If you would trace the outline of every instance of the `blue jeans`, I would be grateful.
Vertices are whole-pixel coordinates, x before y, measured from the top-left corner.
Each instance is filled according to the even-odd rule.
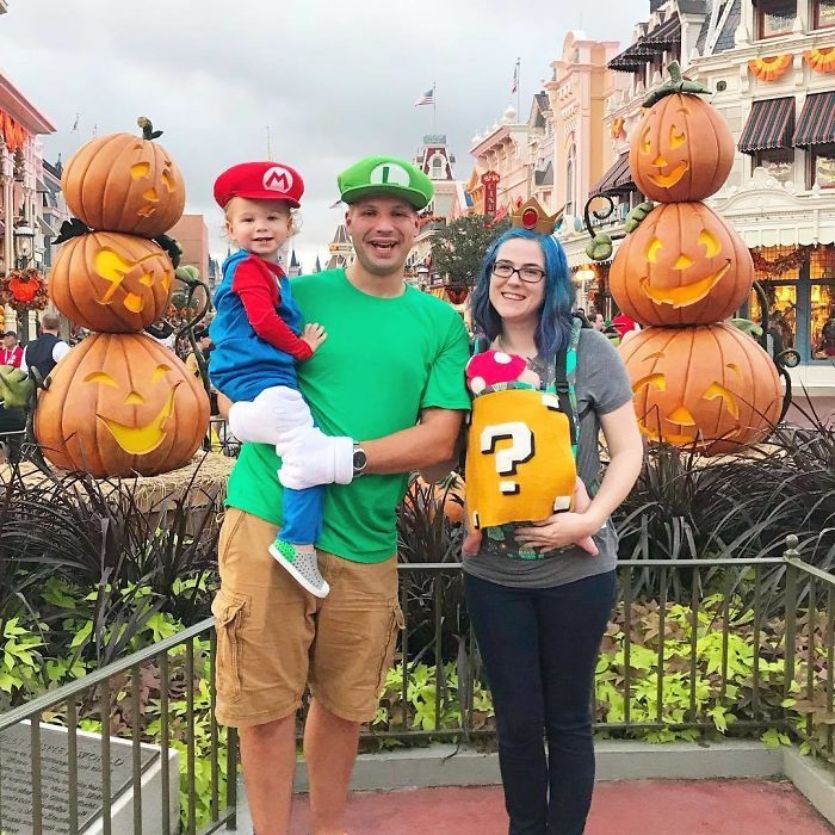
[[[467,604],[492,694],[497,723],[499,758],[511,835],[582,835],[593,793],[595,768],[592,733],[591,697],[598,649],[615,599],[615,571],[550,588],[522,589],[500,585],[465,574],[464,585]],[[547,741],[547,760],[543,738]]]

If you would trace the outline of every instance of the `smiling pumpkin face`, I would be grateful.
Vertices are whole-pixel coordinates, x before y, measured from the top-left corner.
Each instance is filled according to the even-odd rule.
[[[610,269],[610,286],[612,294],[621,310],[635,320],[645,324],[663,326],[710,323],[724,320],[733,314],[749,295],[754,279],[754,269],[750,253],[737,233],[721,218],[702,203],[675,203],[656,207],[620,247]]]
[[[701,201],[716,192],[725,181],[732,167],[734,152],[734,141],[726,122],[716,109],[695,95],[685,94],[672,94],[664,97],[650,108],[633,131],[629,159],[631,175],[639,190],[650,199],[659,202]]]
[[[61,247],[49,279],[51,296],[58,309],[73,322],[95,331],[110,332],[140,331],[162,316],[168,305],[174,279],[174,268],[167,254],[153,241],[126,234],[98,232],[73,238]]]
[[[782,393],[775,366],[764,350],[752,339],[730,325],[715,325],[676,329],[647,328],[619,347],[630,377],[634,395],[633,399],[641,432],[652,441],[697,449],[706,456],[737,451],[742,445],[762,441],[779,416]]]
[[[209,415],[209,404],[206,392],[175,355],[144,334],[95,334],[83,340],[53,371],[49,388],[41,394],[35,414],[35,434],[46,456],[55,466],[68,470],[87,472],[95,476],[157,475],[184,465],[190,460],[206,433]]]
[[[71,212],[93,229],[136,234],[150,238],[165,232],[173,226],[182,215],[185,203],[185,190],[182,175],[165,149],[155,141],[125,133],[116,133],[93,139],[77,151],[67,163],[62,176],[62,189]]]

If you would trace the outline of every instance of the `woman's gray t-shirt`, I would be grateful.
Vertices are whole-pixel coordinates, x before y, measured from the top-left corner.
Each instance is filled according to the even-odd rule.
[[[464,571],[479,578],[503,585],[524,588],[544,588],[567,584],[586,577],[612,570],[616,567],[618,540],[610,519],[594,537],[600,554],[592,556],[576,547],[556,551],[542,559],[518,559],[518,548],[509,543],[491,540],[485,531],[479,555],[464,557]],[[582,329],[578,341],[575,386],[580,427],[577,460],[578,473],[587,486],[598,482],[600,467],[598,438],[600,427],[598,416],[616,410],[632,399],[632,392],[626,369],[616,349],[602,333],[592,329]],[[554,363],[552,359],[548,364],[536,362],[534,368],[547,384],[554,379]]]

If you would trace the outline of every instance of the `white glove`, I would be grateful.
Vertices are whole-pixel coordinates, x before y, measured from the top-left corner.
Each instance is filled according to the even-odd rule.
[[[303,431],[313,428],[313,420],[310,410],[299,391],[283,386],[276,386],[263,391],[251,402],[242,401],[234,403],[230,408],[228,419],[229,427],[234,435],[241,441],[288,445],[290,441]]]
[[[353,439],[345,436],[327,436],[315,428],[300,433],[296,432],[292,441],[286,449],[278,475],[283,486],[295,489],[302,489],[331,483],[348,484],[353,480]]]

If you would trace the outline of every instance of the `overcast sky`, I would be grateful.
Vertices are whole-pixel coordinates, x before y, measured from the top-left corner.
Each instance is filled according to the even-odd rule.
[[[67,158],[95,132],[134,131],[136,116],[145,114],[165,133],[161,140],[183,170],[188,190],[187,212],[205,214],[213,254],[223,256],[226,246],[219,236],[222,218],[211,197],[214,179],[225,167],[244,160],[266,158],[269,125],[273,158],[294,165],[304,176],[303,229],[294,244],[307,270],[318,252],[323,259],[342,210],[328,208],[337,199],[336,174],[363,155],[387,152],[412,159],[425,133],[445,133],[457,158],[456,177],[466,180],[473,166],[468,151],[472,135],[493,124],[516,97],[510,94],[515,60],[521,58],[521,111],[527,116],[531,97],[550,74],[550,62],[560,56],[566,32],[581,28],[590,39],[629,42],[634,24],[649,17],[649,0],[606,0],[502,2],[482,0],[126,0],[9,0],[9,12],[0,17],[0,69],[56,126],[56,134],[45,139],[47,159]],[[437,124],[431,107],[414,107],[414,100],[437,83]]]

